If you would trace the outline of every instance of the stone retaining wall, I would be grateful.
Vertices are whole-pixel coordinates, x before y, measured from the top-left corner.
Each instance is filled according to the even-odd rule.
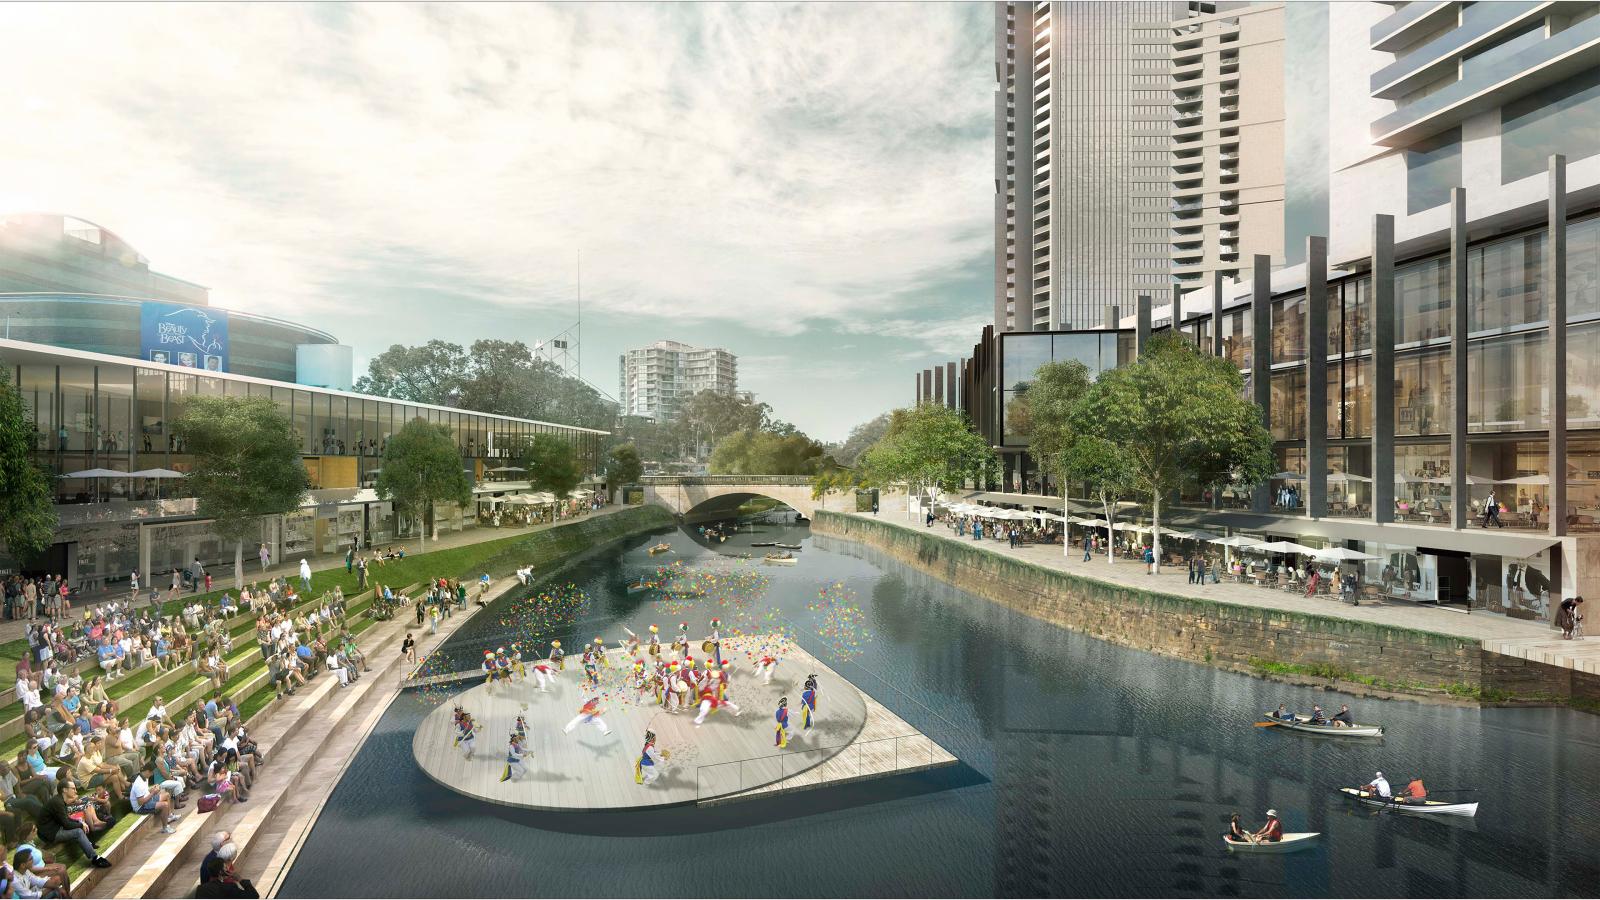
[[[1443,694],[1448,686],[1455,695],[1467,697],[1507,693],[1549,699],[1584,694],[1569,671],[1488,653],[1474,640],[1434,632],[1376,625],[1321,615],[1251,607],[1121,586],[1048,568],[888,522],[819,510],[813,523],[815,532],[861,542],[957,587],[1051,623],[1085,633],[1116,644],[1240,671],[1263,672],[1263,661],[1298,667],[1328,667],[1330,683],[1355,677],[1379,689],[1414,694]]]

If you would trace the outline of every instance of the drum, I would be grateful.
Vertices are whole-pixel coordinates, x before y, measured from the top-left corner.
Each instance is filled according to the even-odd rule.
[[[711,640],[705,640],[702,645],[702,651],[708,654],[712,653],[715,645]]]

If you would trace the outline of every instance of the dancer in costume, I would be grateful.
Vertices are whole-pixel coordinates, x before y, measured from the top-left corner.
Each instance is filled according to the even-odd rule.
[[[593,642],[594,655],[597,659],[598,666],[609,668],[609,662],[602,638],[596,637]]]
[[[758,673],[761,675],[763,684],[770,684],[779,661],[777,657],[769,653],[760,658],[758,666]]]
[[[526,740],[527,728],[526,720],[524,716],[519,714],[515,717],[514,733],[516,737],[522,740]]]
[[[787,745],[788,725],[789,715],[787,705],[787,698],[783,696],[780,700],[775,716],[775,746],[784,749]]]
[[[526,768],[523,762],[525,754],[521,735],[513,734],[510,738],[507,754],[505,767],[500,781],[519,780],[526,775]]]
[[[534,663],[533,672],[538,684],[538,692],[549,692],[547,685],[553,682],[556,676],[557,669],[544,661]]]
[[[658,635],[659,630],[657,625],[653,624],[649,626],[649,641],[647,651],[649,656],[653,659],[659,659],[661,651]]]
[[[720,653],[720,630],[721,622],[720,618],[712,618],[709,623],[711,631],[710,635],[708,639],[712,645],[712,650],[710,651],[713,655],[714,665],[719,668],[722,664],[722,659]]]
[[[552,647],[549,658],[557,671],[564,671],[564,652],[561,648],[561,644],[559,640],[553,640],[551,643]]]
[[[464,749],[467,760],[471,760],[474,754],[475,740],[475,724],[470,714],[463,712],[458,723],[458,731],[456,743]]]
[[[710,712],[723,706],[730,708],[737,717],[743,713],[736,704],[725,698],[719,698],[716,689],[709,680],[700,689],[699,700],[699,712],[694,721],[696,727],[701,726]]]
[[[813,717],[816,712],[818,683],[816,674],[810,674],[804,684],[804,688],[801,694],[803,730],[808,730],[812,727]]]
[[[657,749],[655,745],[656,739],[655,732],[647,730],[645,734],[645,742],[635,766],[635,778],[636,784],[647,786],[653,783],[660,775],[660,770],[663,766],[665,759],[671,755],[667,752]]]
[[[526,680],[527,675],[519,643],[514,642],[511,645],[509,657],[511,668],[519,681]]]
[[[599,685],[598,667],[596,662],[595,655],[592,650],[586,647],[582,657],[582,665],[586,680],[590,686],[598,689]]]
[[[688,657],[689,651],[688,624],[682,621],[679,626],[679,631],[671,646],[675,658],[682,659]]]
[[[486,693],[493,694],[493,688],[498,675],[493,651],[486,650],[484,653],[484,659],[481,667],[484,673],[484,684]]]
[[[579,724],[591,723],[605,735],[610,735],[610,730],[600,717],[604,710],[600,704],[599,698],[591,698],[584,703],[577,714],[564,728],[564,733],[571,733]]]

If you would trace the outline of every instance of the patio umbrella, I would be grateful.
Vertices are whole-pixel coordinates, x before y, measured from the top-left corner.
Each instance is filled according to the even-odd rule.
[[[1195,530],[1188,533],[1188,538],[1194,540],[1209,542],[1215,542],[1220,536],[1216,534],[1200,530]]]
[[[1320,560],[1342,562],[1380,559],[1378,556],[1348,549],[1343,547],[1331,547],[1315,551],[1311,554],[1313,558]]]
[[[1304,554],[1308,555],[1317,553],[1317,548],[1313,548],[1287,541],[1277,541],[1269,543],[1260,544],[1250,549],[1264,552],[1286,554]]]
[[[79,478],[95,480],[95,498],[99,500],[99,479],[109,477],[126,477],[130,473],[102,468],[93,468],[64,474],[58,477],[62,479],[74,479]]]
[[[1330,484],[1345,484],[1354,482],[1361,483],[1370,482],[1372,479],[1368,477],[1349,473],[1336,473],[1328,474],[1326,481]]]
[[[1271,480],[1303,481],[1307,478],[1300,473],[1285,471],[1281,471],[1270,476]]]
[[[168,479],[179,479],[187,477],[186,473],[164,468],[154,468],[128,473],[130,477],[148,478],[157,480],[156,500],[160,500],[160,481]]]
[[[1258,540],[1240,535],[1229,536],[1229,537],[1211,540],[1210,542],[1224,547],[1237,548],[1254,547],[1262,544],[1264,542]]]
[[[1504,484],[1521,485],[1537,485],[1548,486],[1550,483],[1549,475],[1536,474],[1534,475],[1522,476],[1506,480]]]

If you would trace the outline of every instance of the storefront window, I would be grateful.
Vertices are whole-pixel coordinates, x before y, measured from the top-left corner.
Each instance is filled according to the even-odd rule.
[[[37,451],[54,453],[64,448],[57,434],[56,369],[55,365],[21,365],[20,370],[20,392],[34,429],[33,447]]]
[[[1551,594],[1551,567],[1549,550],[1531,557],[1519,558],[1504,557],[1501,575],[1500,611],[1509,617],[1539,621],[1550,621],[1553,611],[1553,600]]]
[[[89,454],[95,449],[95,401],[94,394],[95,374],[93,366],[60,366],[60,408],[67,439],[63,449],[76,453]],[[76,462],[63,464],[69,468],[76,467]]]
[[[1543,321],[1546,317],[1542,288],[1542,253],[1544,238],[1542,231],[1496,242],[1470,251],[1468,263],[1469,303],[1472,332],[1493,331]]]
[[[293,419],[298,440],[300,444],[302,453],[309,455],[315,455],[315,434],[313,430],[311,407],[312,395],[306,391],[295,391],[293,402]]]
[[[1468,408],[1469,430],[1476,432],[1533,430],[1545,428],[1548,391],[1544,370],[1543,348],[1546,342],[1543,333],[1503,337],[1471,343],[1468,354],[1469,384]]]
[[[1002,340],[1003,368],[1003,390],[1014,390],[1024,388],[1032,381],[1038,368],[1051,361],[1052,348],[1050,335],[1003,335]]]
[[[1450,525],[1451,470],[1449,445],[1444,443],[1399,445],[1395,449],[1395,520],[1419,524]]]
[[[1594,532],[1600,529],[1600,440],[1571,440],[1568,445],[1568,471],[1567,480],[1568,526],[1570,531]]]
[[[1331,447],[1327,450],[1329,472],[1326,485],[1329,514],[1333,516],[1370,518],[1372,493],[1370,451],[1369,447]]]
[[[1283,372],[1273,372],[1271,381],[1270,429],[1274,440],[1296,440],[1304,438],[1307,423],[1306,404],[1306,374],[1303,367]]]
[[[1449,269],[1448,258],[1437,258],[1397,268],[1395,282],[1397,329],[1397,345],[1448,337],[1451,331]]]
[[[98,367],[98,410],[96,418],[101,430],[97,442],[101,466],[121,470],[128,470],[133,433],[133,369],[127,366],[107,365]],[[120,480],[112,486],[112,496],[126,491],[128,484]]]
[[[1371,349],[1371,283],[1369,277],[1329,286],[1328,340],[1327,351],[1330,357],[1343,353],[1353,353]]]
[[[1581,222],[1570,224],[1568,228],[1567,268],[1568,312],[1569,320],[1600,313],[1600,218],[1592,218]]]
[[[1293,512],[1303,510],[1306,485],[1306,450],[1302,447],[1279,447],[1274,450],[1277,471],[1269,481],[1270,503],[1275,510]]]
[[[1273,300],[1271,307],[1271,362],[1274,364],[1304,360],[1306,355],[1306,301],[1303,295]]]
[[[1451,426],[1452,373],[1449,354],[1440,350],[1425,353],[1404,355],[1396,360],[1395,383],[1395,434],[1400,435],[1423,435],[1449,433]]]
[[[1239,369],[1249,369],[1252,364],[1252,343],[1253,321],[1249,307],[1244,307],[1224,314],[1222,321],[1222,333],[1223,355]]]
[[[138,367],[135,372],[136,404],[140,446],[139,468],[167,467],[167,425],[165,411],[167,381],[166,372]]]
[[[1372,432],[1373,397],[1371,390],[1372,361],[1368,359],[1351,359],[1330,364],[1328,370],[1328,395],[1327,436],[1332,439],[1369,437]]]

